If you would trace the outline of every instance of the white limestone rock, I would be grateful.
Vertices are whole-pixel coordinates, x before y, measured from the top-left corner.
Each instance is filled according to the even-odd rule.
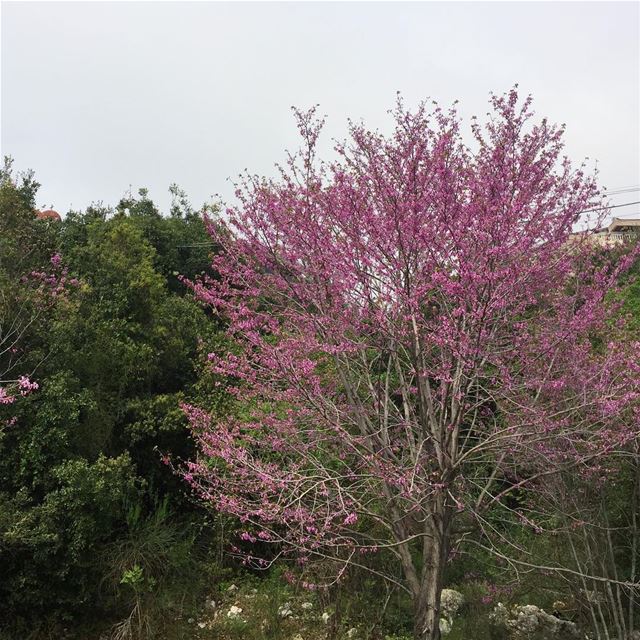
[[[239,618],[243,610],[242,608],[235,605],[232,605],[228,611],[226,616],[230,619],[235,619]]]

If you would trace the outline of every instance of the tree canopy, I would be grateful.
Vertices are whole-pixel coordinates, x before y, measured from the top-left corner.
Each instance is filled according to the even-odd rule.
[[[507,554],[489,510],[509,511],[514,494],[544,493],[549,479],[572,469],[602,470],[600,458],[635,441],[638,435],[640,342],[627,331],[614,299],[620,276],[631,266],[635,253],[612,261],[588,237],[571,234],[583,211],[603,206],[595,180],[562,156],[562,128],[534,119],[530,99],[519,101],[515,90],[491,100],[492,114],[484,125],[473,121],[474,148],[464,145],[456,110],[406,110],[400,100],[394,113],[395,130],[388,136],[352,124],[349,141],[336,147],[340,159],[328,164],[317,161],[314,150],[323,123],[311,112],[296,114],[303,145],[276,181],[247,176],[238,207],[229,210],[228,231],[211,223],[209,232],[222,249],[212,261],[218,276],[192,283],[199,297],[224,317],[236,348],[208,354],[213,371],[224,378],[244,410],[220,421],[195,406],[185,407],[202,455],[188,467],[185,477],[215,508],[248,523],[242,539],[307,561],[331,559],[338,577],[354,565],[385,573],[364,560],[368,554],[391,553],[397,561],[385,578],[407,590],[414,604],[414,638],[439,640],[440,594],[447,560],[472,530],[471,541],[501,556]],[[534,531],[550,525],[539,500],[520,509],[517,516]],[[268,562],[248,550],[249,561]]]

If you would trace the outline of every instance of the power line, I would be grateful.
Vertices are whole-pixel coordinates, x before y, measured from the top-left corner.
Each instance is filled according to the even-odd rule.
[[[635,184],[627,185],[623,185],[611,188],[610,191],[615,191],[623,189],[640,188],[640,184],[636,183]]]
[[[603,195],[607,196],[612,195],[616,195],[620,194],[640,191],[640,186],[635,186],[637,187],[625,187],[614,190],[604,192]]]
[[[640,201],[636,201],[632,202],[624,203],[621,204],[601,207],[577,212],[578,214],[592,212],[602,211],[612,209],[639,204],[640,204]]]
[[[203,246],[201,247],[210,246],[211,244],[215,244],[216,243],[207,242],[198,242],[200,243],[196,243],[181,245],[175,245],[179,248],[188,247],[196,247]]]

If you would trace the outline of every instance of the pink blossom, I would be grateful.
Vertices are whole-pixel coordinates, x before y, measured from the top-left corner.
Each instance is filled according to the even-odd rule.
[[[32,381],[26,376],[20,376],[18,382],[18,386],[20,390],[21,395],[25,396],[38,389],[39,387],[38,383]]]
[[[15,396],[8,394],[5,388],[0,386],[0,404],[6,405],[11,404],[15,401]]]

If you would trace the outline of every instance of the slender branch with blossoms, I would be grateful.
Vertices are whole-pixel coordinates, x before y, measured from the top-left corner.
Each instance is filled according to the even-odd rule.
[[[413,113],[397,102],[394,131],[389,137],[352,123],[349,142],[337,145],[338,160],[328,165],[315,160],[315,147],[322,125],[311,112],[296,114],[305,148],[281,169],[278,181],[247,176],[237,192],[240,205],[228,211],[229,223],[209,222],[210,233],[223,250],[212,261],[218,277],[191,283],[199,298],[227,321],[232,350],[208,355],[213,372],[227,381],[240,409],[228,418],[214,420],[198,407],[184,406],[201,454],[186,470],[186,479],[217,509],[246,523],[243,538],[261,548],[273,543],[281,556],[332,559],[339,573],[351,564],[366,565],[367,553],[391,553],[401,573],[385,576],[400,583],[414,601],[415,638],[437,640],[443,572],[458,522],[480,524],[479,514],[501,502],[504,485],[534,487],[545,475],[596,461],[601,453],[624,446],[638,437],[640,343],[615,339],[624,329],[610,294],[632,257],[613,263],[599,255],[588,234],[571,235],[582,211],[603,206],[595,180],[562,156],[562,129],[534,119],[530,98],[519,102],[516,90],[491,99],[492,113],[485,126],[472,122],[473,149],[463,143],[458,113],[420,105]]]
[[[60,300],[67,297],[69,290],[78,285],[78,280],[69,277],[68,270],[63,264],[60,254],[56,253],[51,256],[50,263],[46,269],[34,270],[20,278],[20,282],[5,291],[0,302],[0,405],[6,406],[14,404],[19,398],[27,396],[39,388],[39,384],[31,379],[32,371],[25,372],[27,354],[24,349],[25,338]],[[0,420],[0,426],[12,426],[17,419],[12,416],[7,419]]]

